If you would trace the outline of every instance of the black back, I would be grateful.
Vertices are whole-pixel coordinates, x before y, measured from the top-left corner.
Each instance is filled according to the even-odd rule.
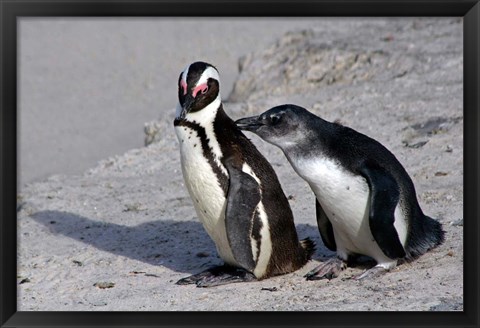
[[[261,194],[261,199],[268,217],[272,242],[272,258],[267,270],[272,274],[278,274],[295,270],[304,265],[313,254],[313,244],[309,242],[301,243],[307,248],[300,245],[294,224],[293,213],[275,172],[269,163],[253,144],[241,131],[230,117],[226,114],[221,106],[218,111],[214,124],[214,131],[220,145],[223,155],[221,160],[224,165],[226,160],[230,161],[240,169],[245,161],[260,180]],[[262,223],[257,215],[254,219],[254,231],[259,231]],[[274,272],[279,269],[285,272]],[[290,263],[289,267],[284,265]]]

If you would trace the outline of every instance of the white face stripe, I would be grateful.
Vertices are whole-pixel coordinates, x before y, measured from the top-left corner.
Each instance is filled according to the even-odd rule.
[[[212,78],[218,81],[219,85],[220,83],[219,75],[216,69],[210,66],[209,66],[202,74],[196,85],[197,86],[204,84],[208,81],[209,78]]]
[[[210,66],[205,69],[205,70],[197,82],[195,86],[195,87],[199,85],[205,84],[208,80],[210,78],[216,79],[220,85],[220,80],[218,71],[214,68]],[[185,83],[186,85],[189,69],[191,65],[188,65],[184,70],[182,73],[182,77],[181,78]]]
[[[181,78],[185,83],[186,85],[187,81],[187,77],[190,66],[189,64],[184,70],[182,73],[182,78]]]

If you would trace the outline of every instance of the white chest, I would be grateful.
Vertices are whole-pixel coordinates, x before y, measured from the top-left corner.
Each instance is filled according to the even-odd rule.
[[[314,160],[299,160],[294,164],[295,169],[310,185],[327,215],[335,226],[344,230],[354,232],[359,229],[363,220],[368,213],[369,188],[366,182],[362,177],[354,175],[344,169],[335,162],[331,160],[322,158]]]
[[[369,224],[370,192],[367,182],[363,177],[350,173],[334,161],[324,158],[311,160],[298,160],[292,164],[299,175],[303,177],[310,185],[327,216],[332,224],[338,252],[341,257],[349,253],[357,253],[367,255],[372,257],[381,263],[390,261],[379,248],[371,233]],[[404,244],[406,239],[406,223],[399,205],[394,212],[395,220],[395,227],[399,234],[401,243]]]
[[[218,178],[204,154],[201,140],[197,133],[194,129],[184,126],[176,126],[175,129],[180,146],[181,161],[184,180],[197,214],[205,229],[216,245],[221,258],[228,263],[235,264],[226,235],[225,224],[225,212],[226,200],[224,192],[221,187]],[[220,162],[219,166],[226,172],[226,170]],[[212,136],[206,136],[212,140]]]

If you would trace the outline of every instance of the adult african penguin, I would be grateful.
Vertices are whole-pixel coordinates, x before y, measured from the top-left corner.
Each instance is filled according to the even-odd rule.
[[[178,82],[178,95],[179,99],[174,125],[179,142],[183,177],[197,214],[206,231],[215,243],[219,255],[225,264],[179,280],[176,284],[195,284],[200,287],[209,287],[233,282],[250,281],[269,277],[294,271],[302,267],[310,258],[314,250],[314,244],[308,238],[299,242],[290,206],[272,167],[256,148],[236,126],[234,122],[224,111],[220,95],[219,73],[215,67],[205,62],[196,62],[191,64],[180,74]]]
[[[347,260],[358,255],[367,255],[377,262],[376,266],[355,277],[357,279],[372,277],[395,267],[399,259],[411,260],[442,243],[444,239],[444,232],[440,223],[425,215],[419,206],[413,182],[404,168],[392,153],[375,140],[348,127],[325,121],[301,107],[294,105],[281,105],[271,109],[258,116],[240,119],[235,122],[240,129],[253,132],[264,140],[281,148],[294,169],[310,186],[316,197],[316,212],[318,227],[325,246],[336,253],[337,257],[327,261],[310,272],[305,276],[310,280],[336,277],[341,269],[346,267]]]

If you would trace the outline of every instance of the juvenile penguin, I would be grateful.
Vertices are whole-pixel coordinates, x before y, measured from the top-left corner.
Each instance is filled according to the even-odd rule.
[[[195,284],[200,287],[210,287],[234,282],[251,281],[291,272],[301,268],[310,258],[314,250],[314,244],[308,238],[299,242],[290,206],[272,167],[256,148],[236,126],[234,122],[224,111],[220,95],[219,74],[215,66],[202,62],[195,62],[190,65],[180,74],[178,82],[178,95],[179,99],[174,125],[179,142],[183,177],[197,214],[207,233],[211,237],[224,264],[179,280],[176,284]]]
[[[317,267],[306,275],[308,280],[313,280],[336,277],[340,271],[346,267],[347,261],[359,255],[367,255],[377,262],[376,266],[355,277],[356,280],[375,276],[395,267],[399,259],[411,260],[442,243],[444,239],[444,232],[440,223],[424,214],[419,206],[413,182],[404,168],[392,153],[375,140],[348,127],[325,121],[301,107],[294,105],[282,105],[273,108],[258,116],[240,119],[236,121],[238,127],[255,133],[264,140],[281,148],[294,169],[310,186],[316,197],[316,214],[319,231],[325,246],[336,253],[337,257],[329,260]]]

